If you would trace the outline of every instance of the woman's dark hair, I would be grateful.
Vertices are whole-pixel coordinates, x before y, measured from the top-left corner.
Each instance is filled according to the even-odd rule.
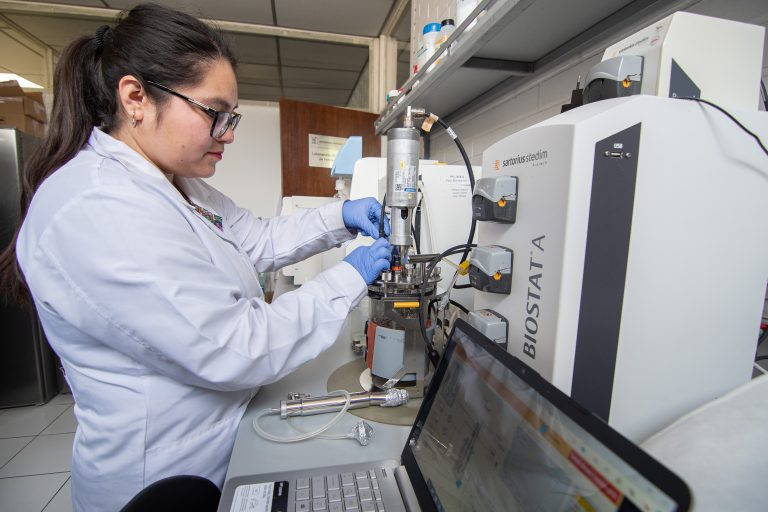
[[[131,75],[141,82],[147,94],[159,109],[170,96],[147,86],[146,81],[152,81],[172,88],[195,85],[203,80],[206,68],[216,60],[225,59],[235,69],[236,61],[227,41],[218,30],[187,14],[154,4],[143,4],[121,14],[114,27],[102,26],[94,35],[80,37],[65,49],[55,69],[53,107],[48,130],[38,149],[26,163],[22,179],[21,210],[19,225],[10,244],[0,255],[0,288],[5,299],[23,303],[28,301],[28,290],[17,261],[15,252],[18,233],[35,192],[44,180],[76,155],[86,143],[94,126],[108,132],[115,130],[121,119],[118,84],[122,76]]]

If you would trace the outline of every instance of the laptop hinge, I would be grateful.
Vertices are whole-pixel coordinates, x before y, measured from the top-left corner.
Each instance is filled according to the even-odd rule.
[[[401,465],[395,469],[394,474],[406,508],[407,512],[422,512],[416,495],[406,470],[404,466]]]

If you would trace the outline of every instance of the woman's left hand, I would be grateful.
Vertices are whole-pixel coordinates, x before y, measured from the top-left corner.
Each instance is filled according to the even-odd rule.
[[[360,199],[345,201],[342,208],[342,215],[346,228],[352,231],[358,231],[367,236],[370,236],[375,239],[379,239],[379,225],[382,214],[382,208],[380,203],[375,199],[370,197]],[[388,220],[385,215],[384,222],[385,235],[389,235],[390,232]]]

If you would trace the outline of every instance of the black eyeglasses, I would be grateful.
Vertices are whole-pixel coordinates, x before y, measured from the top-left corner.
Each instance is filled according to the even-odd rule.
[[[234,131],[242,117],[241,113],[225,112],[218,111],[198,101],[188,97],[161,84],[150,81],[146,81],[146,83],[185,100],[204,111],[213,120],[210,133],[210,137],[217,138],[222,137],[230,127]]]

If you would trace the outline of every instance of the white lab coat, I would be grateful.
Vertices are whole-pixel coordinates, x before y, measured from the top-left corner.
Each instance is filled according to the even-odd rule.
[[[257,387],[277,380],[328,348],[338,336],[349,312],[366,293],[365,281],[351,265],[341,262],[297,289],[265,304],[256,271],[272,271],[353,238],[342,222],[341,203],[265,221],[238,207],[231,200],[199,179],[179,179],[179,185],[194,203],[223,217],[223,232],[194,210],[159,170],[121,142],[95,129],[84,150],[44,182],[35,195],[18,239],[17,255],[51,346],[61,357],[76,403],[74,410],[78,421],[72,460],[72,496],[75,511],[118,511],[138,490],[163,477],[181,474],[202,475],[221,487],[239,422]]]

